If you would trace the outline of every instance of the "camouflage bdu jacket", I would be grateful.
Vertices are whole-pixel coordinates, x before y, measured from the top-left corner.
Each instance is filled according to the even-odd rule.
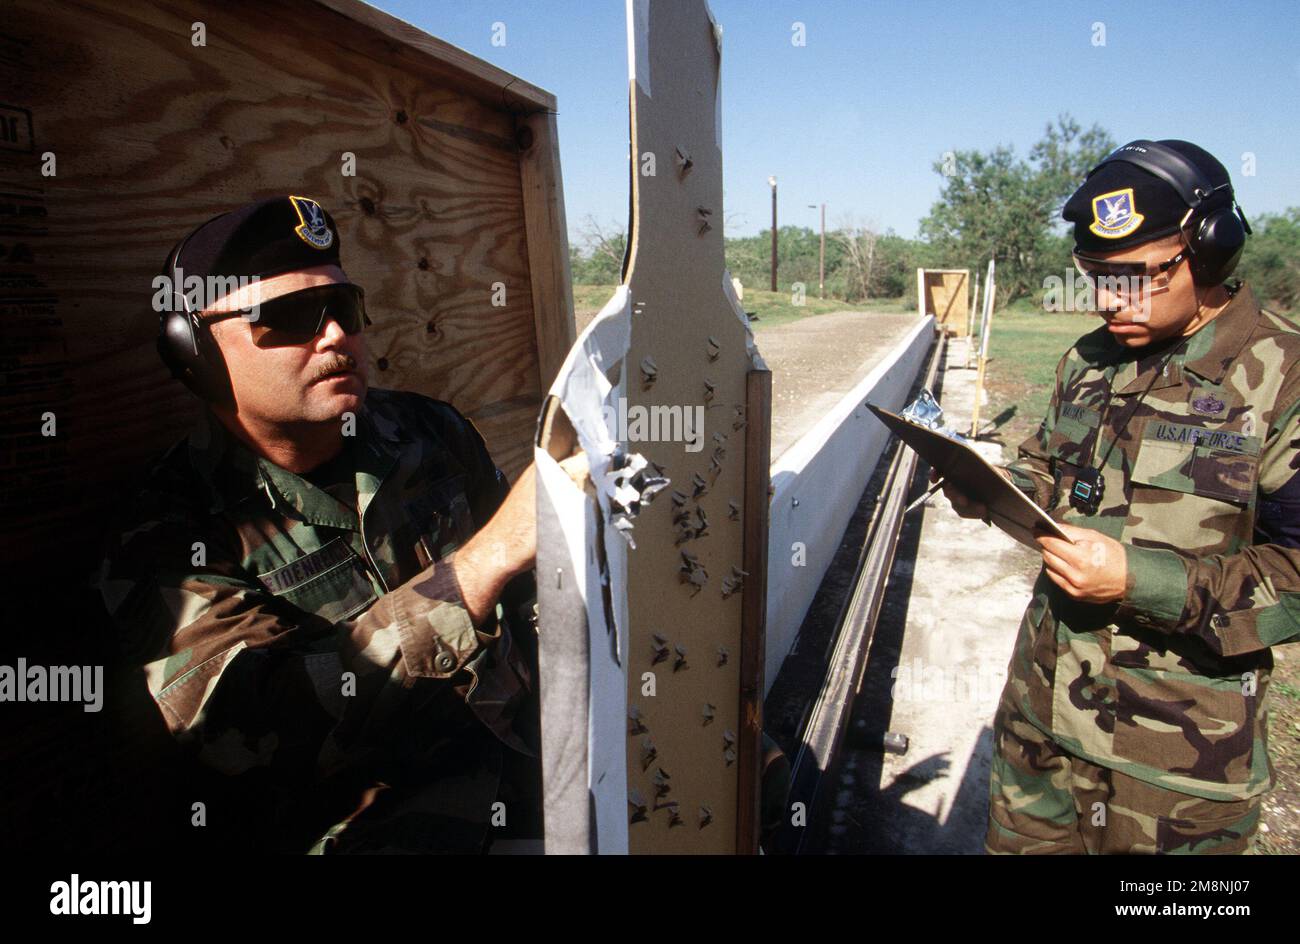
[[[1074,602],[1040,572],[1010,663],[1006,693],[1033,723],[1071,753],[1165,788],[1210,799],[1239,799],[1265,792],[1274,776],[1268,756],[1266,702],[1272,659],[1269,647],[1300,638],[1300,336],[1292,324],[1259,308],[1248,287],[1241,288],[1221,314],[1186,340],[1153,354],[1127,351],[1102,327],[1082,337],[1061,360],[1048,414],[1009,468],[1017,485],[1062,522],[1099,531],[1125,544],[1128,590],[1120,602],[1103,605]],[[1084,516],[1068,505],[1075,476],[1104,457],[1104,499],[1096,516]]]
[[[210,829],[229,829],[279,849],[302,851],[351,812],[379,775],[412,770],[408,735],[430,756],[447,755],[424,767],[447,779],[446,804],[425,803],[437,826],[427,829],[430,845],[474,849],[485,830],[497,792],[502,743],[532,754],[534,737],[513,723],[531,685],[528,654],[535,653],[535,628],[516,611],[474,627],[446,558],[495,512],[509,488],[475,428],[450,405],[411,393],[371,388],[356,421],[338,488],[327,491],[249,451],[208,411],[199,427],[156,462],[106,553],[98,586],[128,655],[144,665],[148,687],[174,737],[225,787],[207,813]],[[526,592],[502,595],[507,607],[529,610],[530,576]]]

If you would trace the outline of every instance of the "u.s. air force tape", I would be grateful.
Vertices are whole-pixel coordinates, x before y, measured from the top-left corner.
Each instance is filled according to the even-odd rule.
[[[1164,422],[1156,422],[1147,427],[1145,438],[1184,444],[1191,446],[1202,446],[1246,455],[1257,456],[1260,452],[1260,442],[1258,437],[1228,430],[1210,430],[1204,428]]]

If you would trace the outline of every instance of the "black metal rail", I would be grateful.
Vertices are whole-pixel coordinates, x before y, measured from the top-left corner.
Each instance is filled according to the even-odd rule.
[[[792,812],[800,802],[804,816],[804,826],[791,825],[782,831],[777,851],[796,854],[807,851],[812,837],[818,834],[831,786],[835,783],[847,728],[866,665],[866,658],[892,568],[910,487],[918,462],[916,452],[899,446],[895,451],[856,566],[852,592],[840,613],[827,673],[809,713],[794,761],[789,801]],[[926,363],[924,385],[931,390],[946,349],[946,337],[940,331]]]

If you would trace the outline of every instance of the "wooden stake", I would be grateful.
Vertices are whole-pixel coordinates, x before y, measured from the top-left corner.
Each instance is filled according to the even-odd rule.
[[[990,260],[985,286],[983,328],[981,332],[977,379],[973,409],[970,437],[974,441],[977,437],[982,395],[988,357],[988,350],[992,324],[995,281],[994,274],[994,261]]]
[[[747,575],[744,579],[742,605],[742,645],[740,661],[740,722],[738,750],[739,773],[737,823],[737,853],[757,854],[760,827],[762,739],[769,513],[771,406],[771,371],[754,369],[748,372],[746,380],[744,531],[743,560]]]

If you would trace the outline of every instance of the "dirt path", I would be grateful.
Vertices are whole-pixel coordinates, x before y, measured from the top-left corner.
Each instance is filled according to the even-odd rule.
[[[916,323],[916,314],[850,311],[817,315],[770,327],[758,322],[754,324],[756,342],[773,375],[773,419],[771,456],[774,461],[878,363]],[[598,311],[591,307],[577,311],[577,329],[580,333]]]
[[[773,374],[772,460],[776,459],[834,405],[884,357],[918,321],[915,314],[844,311],[805,318],[795,322],[769,327],[755,324],[755,342]]]

